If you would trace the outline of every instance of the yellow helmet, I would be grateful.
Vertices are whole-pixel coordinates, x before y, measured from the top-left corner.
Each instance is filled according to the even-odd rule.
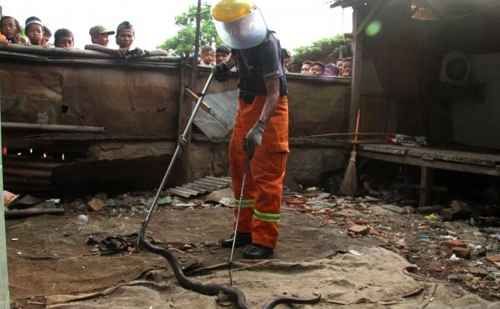
[[[253,0],[220,0],[213,4],[211,12],[216,29],[223,43],[233,49],[246,49],[260,44],[265,38],[267,34],[267,27],[260,11]]]
[[[212,8],[212,15],[214,19],[220,22],[232,22],[243,18],[247,16],[255,6],[255,1],[235,0],[223,0],[217,2]]]

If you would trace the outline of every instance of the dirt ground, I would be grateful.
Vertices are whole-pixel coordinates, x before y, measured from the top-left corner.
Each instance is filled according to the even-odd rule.
[[[374,198],[340,199],[318,192],[306,194],[286,194],[283,205],[279,243],[272,260],[255,262],[242,260],[243,248],[236,249],[234,272],[240,276],[235,284],[246,293],[252,306],[260,306],[272,297],[284,294],[310,298],[313,292],[322,293],[322,301],[316,305],[305,305],[300,308],[466,308],[500,308],[499,271],[492,259],[498,252],[497,230],[470,226],[467,221],[443,222],[435,218],[412,213],[411,209],[387,204]],[[74,199],[60,204],[67,210],[64,215],[44,215],[6,221],[10,293],[13,308],[220,308],[231,306],[226,303],[214,303],[213,297],[201,296],[180,288],[173,277],[168,264],[163,258],[143,250],[134,251],[132,234],[138,233],[148,207],[148,201],[155,192],[127,193],[112,199],[100,196],[104,206],[101,211],[91,211],[86,200]],[[217,201],[229,196],[227,191],[210,196],[207,201],[174,199],[172,203],[160,206],[153,214],[146,236],[175,254],[189,276],[210,273],[212,277],[201,277],[200,282],[208,278],[218,283],[228,283],[228,268],[229,250],[220,248],[218,242],[231,234],[232,209]],[[110,236],[120,236],[131,244],[128,251],[103,256],[95,244],[88,244],[89,239],[98,243]],[[443,242],[452,238],[472,248],[470,257],[457,259]],[[89,222],[80,225],[76,218],[85,213]],[[486,248],[479,253],[478,244]],[[158,296],[148,296],[151,290]]]

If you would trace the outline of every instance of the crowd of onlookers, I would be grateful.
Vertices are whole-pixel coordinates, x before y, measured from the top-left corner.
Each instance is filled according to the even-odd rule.
[[[302,62],[300,73],[309,75],[339,77],[351,77],[352,58],[349,57],[345,58],[340,58],[334,63],[329,63],[325,64],[319,61],[313,61],[307,60]],[[213,66],[227,59],[231,52],[229,48],[225,46],[220,46],[214,49],[212,46],[206,45],[201,50],[198,59],[198,65],[208,67]],[[283,64],[286,71],[288,72],[287,68],[293,63],[290,51],[285,48],[282,49],[283,55]]]
[[[200,66],[209,67],[215,66],[215,65],[228,59],[231,52],[229,47],[222,45],[215,48],[209,45],[202,47],[201,51],[200,51],[198,59],[198,63]]]
[[[54,34],[54,44],[48,43],[52,36],[52,32],[43,24],[40,18],[33,16],[26,19],[24,26],[24,33],[27,39],[21,36],[22,29],[18,20],[11,16],[2,16],[0,20],[0,41],[3,46],[7,47],[11,44],[21,44],[29,46],[54,47],[62,48],[70,50],[75,48],[75,41],[73,33],[68,29],[64,28],[58,29]],[[158,56],[167,55],[167,51],[161,50],[148,51],[137,47],[132,48],[135,37],[135,33],[133,25],[129,21],[124,21],[117,26],[116,32],[108,29],[101,25],[96,25],[89,30],[91,44],[85,45],[85,49],[103,52],[121,57],[134,56]],[[115,34],[116,44],[120,47],[116,49],[107,48],[109,41],[109,36]]]
[[[11,16],[3,16],[0,20],[0,41],[3,46],[7,47],[11,44],[21,44],[29,46],[56,47],[70,50],[75,48],[75,41],[73,33],[67,28],[58,29],[54,34],[54,44],[48,43],[52,36],[52,32],[46,27],[38,17],[33,16],[26,19],[24,26],[24,33],[27,39],[21,36],[23,30],[18,20]],[[156,50],[148,51],[137,47],[132,48],[135,37],[135,33],[133,25],[129,21],[124,21],[118,25],[116,31],[110,30],[101,25],[97,25],[90,28],[89,32],[91,44],[84,45],[85,50],[90,50],[102,52],[122,57],[133,56],[164,56],[168,53],[164,50]],[[210,46],[206,46],[201,49],[199,60],[199,65],[204,66],[212,66],[222,61],[226,60],[230,53],[229,47],[224,46],[220,46],[215,49]],[[116,44],[120,47],[116,49],[107,48],[111,35],[115,35]]]
[[[54,34],[54,43],[50,45],[49,41],[52,37],[52,33],[42,22],[38,17],[33,16],[26,19],[24,26],[24,32],[27,39],[21,36],[22,29],[18,20],[11,16],[2,16],[0,20],[0,41],[3,46],[7,47],[11,44],[21,44],[30,46],[55,47],[67,49],[74,49],[75,42],[73,33],[68,29],[64,28],[58,29]],[[116,32],[108,29],[101,25],[97,25],[90,28],[89,32],[91,44],[85,45],[85,49],[107,53],[121,57],[134,56],[164,56],[168,53],[164,50],[156,50],[148,51],[137,47],[132,48],[135,37],[135,33],[133,25],[129,21],[124,21],[117,26]],[[300,73],[304,74],[320,76],[330,76],[351,77],[352,58],[344,58],[338,59],[336,63],[325,63],[318,61],[313,61],[307,60],[302,62]],[[217,48],[207,45],[202,48],[198,57],[198,64],[201,66],[213,66],[227,59],[231,52],[229,48],[225,46],[218,46]],[[285,70],[289,67],[292,62],[291,54],[286,48],[282,48]],[[108,48],[109,40],[111,35],[115,35],[116,44],[120,47],[117,49]]]
[[[352,62],[352,58],[348,57],[346,58],[340,58],[334,63],[328,63],[324,64],[324,62],[307,60],[302,62],[300,74],[304,74],[320,76],[343,77],[351,77]]]

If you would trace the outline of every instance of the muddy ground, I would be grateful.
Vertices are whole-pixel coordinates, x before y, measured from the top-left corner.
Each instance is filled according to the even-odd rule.
[[[417,301],[417,307],[438,308],[445,305],[457,308],[470,305],[470,299],[460,305],[457,301],[463,297],[476,297],[472,303],[495,308],[500,297],[499,286],[500,271],[497,266],[499,229],[485,226],[472,226],[470,220],[460,220],[445,222],[437,216],[415,213],[413,208],[390,205],[378,199],[367,197],[352,199],[339,198],[320,192],[301,194],[291,192],[284,195],[280,236],[273,260],[285,263],[312,263],[323,259],[358,260],[354,263],[362,276],[394,263],[390,255],[371,256],[375,247],[393,253],[409,264],[397,272],[421,286],[414,292],[406,292],[394,301],[374,295],[354,299],[330,292],[319,305],[303,308],[348,308],[407,308],[410,300]],[[100,291],[141,278],[147,273],[160,270],[169,272],[169,266],[163,258],[135,247],[133,234],[138,232],[148,208],[148,201],[155,192],[136,192],[108,198],[102,195],[85,199],[69,199],[59,204],[67,211],[64,215],[43,215],[6,221],[10,291],[13,308],[60,308],[47,304],[52,295],[75,295]],[[233,209],[226,205],[227,190],[205,201],[207,195],[188,200],[173,199],[170,204],[160,205],[153,215],[147,231],[147,237],[174,253],[187,272],[207,267],[222,270],[227,274],[228,249],[220,249],[218,242],[232,233],[230,222]],[[95,245],[111,236],[118,236],[129,243],[128,250],[107,255]],[[452,239],[470,251],[468,256],[458,257],[449,244]],[[453,296],[439,303],[438,287],[454,290]],[[90,209],[89,201],[102,201],[103,208],[97,212]],[[242,262],[243,247],[235,252],[235,262]],[[77,219],[80,214],[87,216],[88,222],[80,224]],[[189,308],[184,305],[170,305],[164,308]],[[377,286],[378,278],[366,286]],[[320,284],[316,289],[324,292],[325,286]],[[300,272],[293,281],[301,282]],[[337,281],[328,288],[335,290]],[[266,271],[259,274],[266,280]],[[391,286],[379,286],[382,291]]]

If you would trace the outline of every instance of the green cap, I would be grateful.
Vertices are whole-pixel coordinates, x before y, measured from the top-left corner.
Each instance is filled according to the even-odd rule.
[[[116,32],[107,30],[108,29],[101,25],[97,25],[93,27],[92,27],[89,32],[90,35],[99,34],[106,34],[110,35],[115,34],[115,33]]]
[[[117,28],[116,32],[117,34],[119,33],[121,29],[127,28],[131,29],[135,32],[132,24],[128,21],[123,21],[125,22],[120,23]]]

